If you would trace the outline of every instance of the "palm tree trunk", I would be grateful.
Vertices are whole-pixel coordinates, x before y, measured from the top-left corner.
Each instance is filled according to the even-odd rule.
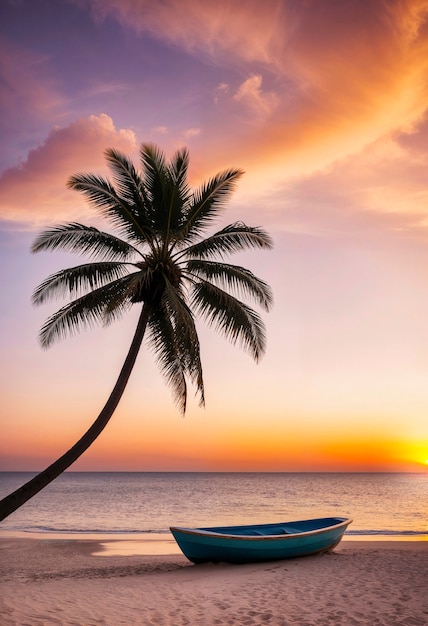
[[[149,310],[147,306],[143,306],[135,333],[129,350],[115,385],[104,407],[95,421],[83,436],[64,454],[43,471],[19,488],[0,501],[0,522],[35,495],[70,466],[89,448],[106,426],[113,414],[122,396],[125,389],[134,365],[144,336],[149,315]]]

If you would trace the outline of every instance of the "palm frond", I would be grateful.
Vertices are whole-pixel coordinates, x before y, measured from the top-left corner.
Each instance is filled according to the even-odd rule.
[[[165,191],[169,192],[166,198],[168,205],[168,211],[167,236],[164,244],[169,245],[171,241],[175,239],[183,225],[187,214],[187,209],[190,204],[192,198],[192,194],[187,177],[189,161],[189,157],[187,149],[181,149],[175,154],[167,166],[167,179],[169,183]]]
[[[203,282],[193,285],[192,304],[205,320],[223,333],[225,337],[235,345],[238,341],[244,350],[250,353],[254,360],[258,361],[264,352],[266,341],[264,325],[261,318],[253,309],[214,285],[207,282]]]
[[[84,173],[79,173],[70,177],[67,182],[67,186],[72,189],[82,192],[86,197],[89,202],[102,216],[115,219],[117,207],[123,202],[116,192],[112,184],[106,179],[96,174]],[[122,219],[118,225],[122,226]],[[113,211],[113,215],[109,214]]]
[[[256,227],[250,227],[241,222],[237,222],[227,226],[211,236],[197,243],[186,248],[179,253],[179,256],[203,258],[207,259],[217,256],[223,257],[227,254],[230,254],[254,248],[269,249],[273,247],[273,243],[271,238],[263,229]]]
[[[45,279],[35,290],[32,297],[32,304],[39,305],[56,298],[68,296],[72,298],[78,297],[87,291],[97,289],[105,284],[113,282],[130,273],[127,264],[106,262],[104,263],[95,263],[85,264],[59,271]]]
[[[192,313],[180,295],[169,285],[166,290],[160,306],[154,311],[149,321],[150,339],[152,350],[165,377],[168,384],[172,389],[175,400],[181,411],[185,413],[187,401],[187,391],[186,376],[195,384],[200,397],[200,405],[204,405],[204,391],[199,342]]]
[[[174,320],[174,326],[178,340],[178,343],[181,347],[182,360],[185,366],[185,370],[200,395],[200,405],[205,405],[201,358],[200,360],[200,345],[193,314],[179,290],[175,289],[167,280],[164,295],[164,303],[167,303],[168,308]]]
[[[144,279],[145,269],[127,275],[126,277],[117,280],[115,284],[115,288],[106,300],[103,317],[103,325],[106,326],[121,318],[124,313],[129,310],[134,303],[133,299],[136,293],[140,293],[141,283]]]
[[[215,282],[218,286],[236,291],[240,297],[240,295],[251,298],[268,312],[273,302],[273,294],[268,284],[255,276],[250,270],[239,266],[222,263],[203,260],[189,260],[187,264],[186,268],[189,273],[195,276]]]
[[[142,146],[140,154],[144,172],[144,183],[152,208],[152,219],[153,229],[162,241],[162,246],[165,250],[175,237],[175,233],[183,225],[184,208],[189,201],[190,191],[187,184],[188,154],[186,150],[178,151],[168,164],[163,152],[155,146],[147,144]]]
[[[210,225],[224,207],[227,201],[234,190],[238,179],[242,176],[243,172],[238,169],[230,169],[222,172],[213,177],[193,193],[193,200],[187,214],[186,222],[181,230],[181,238],[191,242],[195,237],[200,236],[201,232]]]
[[[180,209],[180,213],[176,218],[174,227],[182,226],[186,215],[187,208],[192,199],[192,191],[189,185],[188,178],[189,156],[187,149],[181,149],[175,154],[168,165],[168,175],[175,190],[175,194],[180,203],[176,207]]]
[[[70,223],[57,226],[51,229],[46,230],[39,234],[31,247],[31,251],[35,253],[46,250],[54,250],[58,249],[66,252],[70,252],[88,255],[93,258],[97,257],[111,261],[127,261],[142,253],[137,249],[122,239],[101,231],[93,227],[89,227],[78,223]]]
[[[186,410],[187,398],[187,387],[184,367],[180,357],[179,348],[177,344],[173,325],[170,317],[164,313],[166,312],[157,310],[149,319],[148,324],[150,346],[161,371],[165,378],[167,384],[172,390],[174,400],[180,411],[184,414]]]
[[[105,315],[112,302],[116,302],[121,313],[130,307],[130,300],[127,294],[127,283],[133,280],[132,274],[99,288],[74,300],[60,309],[46,320],[41,329],[39,336],[42,347],[46,349],[58,341],[83,329],[91,328],[98,324],[105,324],[108,320]]]
[[[167,172],[167,167],[164,153],[156,145],[146,144],[142,144],[140,152],[140,158],[143,169],[143,183],[148,195],[152,212],[151,217],[153,225],[158,224],[158,217],[156,214],[159,210],[163,215],[165,214],[166,200]]]
[[[112,184],[107,180],[97,175],[81,173],[71,176],[66,185],[70,188],[82,192],[97,212],[99,214],[110,222],[116,230],[131,241],[138,242],[144,241],[151,245],[153,238],[153,234],[149,223],[136,211],[135,206],[126,201],[118,194]]]
[[[184,148],[176,152],[167,168],[171,180],[178,190],[179,194],[185,204],[190,199],[191,195],[191,191],[189,186],[187,177],[189,164],[189,155],[188,150]]]
[[[109,149],[105,151],[106,159],[113,174],[115,188],[119,196],[128,204],[134,207],[140,218],[144,218],[145,220],[149,220],[149,215],[145,213],[149,209],[149,204],[143,183],[132,162],[124,155],[120,152],[114,149]]]

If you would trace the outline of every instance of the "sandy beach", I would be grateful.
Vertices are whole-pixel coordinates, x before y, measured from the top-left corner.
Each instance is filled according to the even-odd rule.
[[[343,541],[330,553],[276,562],[245,565],[212,564],[192,565],[171,545],[171,554],[165,554],[166,545],[159,545],[160,555],[136,542],[67,539],[48,536],[36,539],[11,536],[0,538],[1,562],[1,588],[0,623],[4,626],[62,626],[207,625],[329,626],[363,624],[369,626],[425,626],[428,622],[428,542],[387,541],[381,542]]]

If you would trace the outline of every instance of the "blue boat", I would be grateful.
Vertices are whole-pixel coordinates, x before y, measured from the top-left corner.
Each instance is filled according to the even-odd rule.
[[[252,563],[279,560],[310,555],[331,550],[340,542],[347,527],[353,521],[349,518],[335,517],[324,518],[269,524],[195,528],[170,527],[171,532],[183,553],[192,563],[215,562],[242,563]]]

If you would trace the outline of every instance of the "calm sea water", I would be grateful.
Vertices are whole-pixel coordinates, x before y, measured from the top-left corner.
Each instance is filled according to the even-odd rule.
[[[96,533],[167,533],[170,525],[197,526],[271,522],[330,516],[352,517],[354,521],[346,535],[399,536],[428,536],[428,474],[312,473],[91,473],[68,472],[58,478],[40,493],[0,524],[0,530],[39,532]],[[33,474],[21,473],[0,473],[0,497],[5,496],[30,478]]]

